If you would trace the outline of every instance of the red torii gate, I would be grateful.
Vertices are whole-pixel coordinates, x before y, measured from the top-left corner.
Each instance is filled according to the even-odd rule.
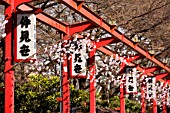
[[[15,111],[13,111],[14,103],[13,99],[14,95],[14,76],[13,78],[14,72],[12,69],[11,71],[12,63],[11,45],[12,39],[11,41],[12,33],[12,13],[17,11],[17,6],[24,4],[26,4],[19,8],[21,10],[28,10],[31,8],[36,15],[37,19],[42,22],[64,33],[68,36],[72,35],[74,33],[83,31],[96,27],[100,27],[104,30],[111,34],[113,37],[108,38],[100,40],[100,45],[96,43],[96,45],[99,45],[97,49],[102,52],[109,55],[113,55],[113,57],[116,57],[116,53],[115,53],[107,48],[101,46],[104,46],[111,43],[121,41],[136,51],[139,52],[139,56],[131,56],[136,58],[135,59],[127,60],[132,65],[136,66],[137,69],[142,72],[145,71],[145,73],[149,76],[156,76],[156,79],[159,80],[163,81],[162,77],[163,78],[169,75],[170,71],[170,68],[166,65],[157,59],[152,55],[151,55],[146,51],[142,49],[142,48],[132,41],[130,40],[116,29],[114,25],[110,25],[100,17],[83,5],[84,1],[82,0],[59,0],[63,3],[72,9],[76,12],[82,15],[90,21],[88,21],[72,25],[69,25],[65,24],[43,12],[39,9],[33,7],[28,4],[25,3],[30,2],[32,2],[33,0],[5,0],[1,1],[6,5],[5,15],[7,20],[9,20],[9,22],[6,27],[6,31],[7,35],[5,39],[5,45],[9,45],[5,47],[5,58],[7,61],[5,64],[5,113],[11,113]],[[131,62],[144,57],[148,58],[151,61],[158,65],[157,67],[144,68]],[[165,73],[161,73],[157,75],[152,74],[154,71],[158,70],[159,66],[159,69],[163,69],[167,72]],[[93,113],[95,112],[95,106],[90,106],[90,112]],[[92,92],[90,97],[94,97],[93,99],[95,99],[95,93],[96,92]],[[95,101],[93,100],[90,105],[95,105]],[[156,107],[154,107],[154,113],[156,113]],[[68,89],[69,86],[64,87]],[[166,81],[169,83],[169,80]]]

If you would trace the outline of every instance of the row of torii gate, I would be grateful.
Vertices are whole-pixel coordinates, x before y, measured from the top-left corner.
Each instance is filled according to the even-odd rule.
[[[30,11],[36,15],[37,20],[65,34],[63,38],[66,39],[70,36],[77,32],[82,32],[91,29],[99,27],[104,30],[113,36],[102,39],[98,42],[96,42],[96,47],[90,53],[90,64],[91,62],[90,70],[95,70],[94,60],[95,51],[97,50],[102,52],[108,55],[112,55],[115,59],[117,56],[117,53],[105,47],[107,44],[122,42],[134,50],[138,52],[138,55],[132,56],[128,58],[127,57],[123,58],[132,66],[135,66],[139,71],[146,75],[151,76],[155,76],[157,81],[160,81],[166,83],[170,83],[169,79],[164,80],[170,74],[170,69],[167,65],[156,59],[154,55],[149,54],[149,52],[143,49],[136,43],[129,39],[123,34],[117,30],[115,25],[111,25],[109,24],[99,16],[94,13],[84,5],[84,0],[59,0],[59,1],[87,19],[88,21],[83,22],[71,25],[64,23],[42,11],[40,8],[36,8],[28,4],[30,2],[37,1],[39,0],[2,0],[2,4],[6,6],[5,9],[5,18],[8,22],[5,28],[6,35],[5,40],[5,71],[4,69],[5,77],[5,96],[4,113],[14,113],[14,70],[12,70],[12,56],[13,58],[12,51],[12,37],[13,27],[12,14],[19,11],[23,12],[26,11]],[[64,113],[70,113],[70,105],[69,100],[70,96],[69,87],[68,72],[63,69],[63,81],[62,85],[63,85],[62,91],[63,93],[62,98],[57,99],[63,102],[63,106],[62,111]],[[95,91],[94,80],[90,84],[90,113],[95,113],[96,111]],[[133,61],[144,58],[148,59],[157,65],[157,66],[147,68],[136,65]],[[120,112],[125,113],[125,106],[124,89],[123,84],[119,84],[123,86],[120,89]],[[144,95],[145,95],[144,89],[143,91],[144,86],[142,86],[141,91],[141,98],[142,108],[141,112],[144,113],[146,112],[146,107]],[[153,113],[157,113],[157,105],[156,100],[153,99]],[[165,70],[165,73],[160,73],[156,75],[152,73],[155,71],[161,70]],[[65,62],[63,64],[63,68],[68,66],[67,62],[67,58],[64,58]],[[93,71],[90,75],[90,79],[92,79],[96,71]],[[163,102],[163,112],[166,113],[166,106]],[[51,0],[55,2],[58,2],[58,0]],[[125,67],[124,63],[121,68]],[[120,56],[117,57],[122,58]]]

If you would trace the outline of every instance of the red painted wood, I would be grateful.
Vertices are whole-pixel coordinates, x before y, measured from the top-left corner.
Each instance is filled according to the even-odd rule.
[[[160,73],[162,74],[158,74],[154,75],[156,76],[156,81],[157,81],[162,78],[166,77],[166,76],[170,74],[168,73]]]
[[[70,32],[69,30],[70,34],[73,34],[77,32],[81,32],[84,31],[95,28],[96,26],[89,21],[85,21],[83,22],[70,25]]]
[[[63,108],[63,113],[70,113],[70,86],[69,79],[68,70],[69,72],[68,65],[68,57],[66,53],[63,58],[64,63],[63,61],[62,66],[62,96],[63,106],[62,104]],[[63,38],[68,37],[68,32],[64,37],[62,33],[61,38],[61,39],[65,39]]]
[[[141,98],[142,96],[141,100],[142,108],[141,106],[142,110],[141,113],[146,113],[146,109],[145,96],[145,89],[144,91],[145,86],[146,85],[142,84],[141,89]]]
[[[63,61],[64,59],[63,66],[62,76],[63,80],[62,83],[63,89],[63,93],[62,91],[63,97],[62,95],[63,99],[62,97],[63,103],[63,113],[70,113],[70,92],[69,83],[68,68],[68,61],[67,57],[64,57]]]
[[[90,62],[89,60],[90,64],[90,113],[96,113],[96,99],[95,94],[96,96],[95,82],[95,63],[94,65],[95,61],[95,57],[96,47],[95,49],[93,45],[93,49],[90,53]],[[94,46],[95,44],[94,40],[93,42],[92,42]]]
[[[125,79],[124,81],[122,76],[120,83],[120,113],[125,113],[125,100],[124,93],[125,95],[124,88],[125,90],[124,85]],[[124,62],[123,61],[120,65],[120,69],[124,70],[125,66],[126,66]]]
[[[26,3],[28,3],[34,1],[40,1],[38,0],[14,0],[15,4],[14,3],[14,8],[16,8],[20,5]]]
[[[163,113],[167,113],[166,104],[166,97],[162,99],[163,101]]]
[[[126,61],[129,62],[130,62],[143,58],[143,56],[141,55],[136,55],[132,56],[126,57]]]
[[[88,21],[83,22],[70,25],[67,24],[62,22],[55,18],[51,16],[44,12],[39,12],[41,13],[36,13],[37,20],[45,24],[50,26],[51,27],[60,31],[64,33],[68,33],[69,31],[69,35],[71,35],[77,32],[80,32],[91,29],[96,27],[95,25]],[[29,4],[21,4],[23,5],[19,5],[21,6],[17,8],[22,11],[28,10],[32,10],[30,9],[34,10],[36,9],[35,7]],[[66,28],[68,27],[69,29]]]
[[[99,42],[96,42],[96,48],[97,48],[108,45],[113,43],[117,43],[120,42],[120,41],[112,37],[109,37],[101,39],[100,38]]]
[[[144,71],[145,74],[152,72],[153,72],[159,69],[159,67],[157,66],[152,67],[144,68],[145,73]]]
[[[156,99],[153,99],[153,106],[152,110],[153,108],[153,113],[157,113],[157,104]]]
[[[120,83],[120,113],[125,113],[125,97],[124,97],[124,83],[123,82]],[[122,80],[121,80],[122,81]]]
[[[167,93],[164,93],[163,91],[164,97],[162,98],[163,104],[163,113],[167,113],[167,112],[166,109],[167,111],[166,107],[166,103]],[[165,88],[167,84],[167,82],[165,80],[164,83],[163,88]]]
[[[5,10],[5,15],[8,15],[8,17],[6,17],[6,20],[8,20],[8,22],[5,27],[5,31],[7,34],[5,38],[5,61],[6,59],[5,66],[5,71],[4,69],[5,75],[5,94],[4,113],[14,113],[14,70],[10,69],[12,68],[12,40],[12,12],[13,9],[12,8],[14,4],[10,5],[12,6],[8,6]],[[13,3],[12,0],[9,0],[10,3]]]

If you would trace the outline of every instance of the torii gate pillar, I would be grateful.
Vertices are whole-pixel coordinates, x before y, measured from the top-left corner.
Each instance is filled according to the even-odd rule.
[[[157,103],[156,99],[153,99],[153,109],[152,107],[153,113],[157,113]]]
[[[123,75],[120,82],[120,89],[119,87],[120,91],[120,113],[125,113],[125,103],[124,90],[124,84]],[[123,71],[125,67],[126,66],[124,62],[122,62],[120,66],[120,67]]]
[[[68,69],[67,68],[68,64],[67,56],[68,55],[64,56],[63,60],[64,58],[63,67],[63,74],[62,72],[63,76],[62,74],[63,81],[62,83],[63,89],[63,93],[62,91],[63,97],[62,95],[63,105],[63,113],[70,113],[70,95],[69,82]]]
[[[96,113],[96,99],[95,95],[96,91],[95,86],[95,54],[96,50],[95,45],[96,47],[95,42],[96,41],[92,41],[93,45],[93,49],[94,50],[90,51],[90,113]]]
[[[70,113],[70,85],[69,81],[68,66],[68,58],[67,53],[66,53],[63,58],[63,62],[64,60],[62,67],[63,68],[62,75],[62,103],[63,101],[62,106],[62,113]],[[63,39],[66,37],[70,36],[68,31],[70,30],[68,28],[67,34],[61,37]]]
[[[12,14],[14,9],[14,0],[10,0],[8,1],[12,4],[10,5],[9,6],[5,8],[5,14],[6,18],[4,19],[8,20],[8,22],[5,27],[5,31],[7,35],[6,34],[5,41],[5,67],[4,71],[5,75],[4,80],[5,88],[5,92],[4,109],[4,113],[14,113],[14,70],[10,69],[12,68],[12,44],[13,30],[13,26],[12,28],[13,24],[13,18]]]
[[[140,113],[146,113],[146,109],[145,96],[145,92],[144,87],[145,89],[145,84],[142,83],[141,90],[141,99],[142,107],[141,105],[142,110],[141,108],[142,112]]]

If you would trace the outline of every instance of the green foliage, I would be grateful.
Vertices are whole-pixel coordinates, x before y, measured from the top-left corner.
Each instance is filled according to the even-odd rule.
[[[59,102],[56,101],[56,98],[59,97],[59,79],[57,76],[53,76],[45,77],[41,75],[33,75],[29,77],[30,81],[21,85],[20,84],[16,84],[15,91],[15,111],[19,113],[27,112],[34,113],[39,113],[46,112],[44,113],[51,112],[55,112],[59,111]]]
[[[120,100],[118,96],[114,96],[113,98],[110,98],[109,103],[109,107],[114,109],[120,107]]]
[[[140,111],[141,107],[140,103],[139,103],[136,101],[131,100],[127,99],[125,99],[125,104],[126,102],[125,107],[127,112],[132,113],[132,112],[135,113],[139,113],[141,110]]]
[[[15,113],[25,113],[23,112],[32,113],[48,113],[55,112],[55,113],[59,112],[60,107],[58,101],[56,101],[56,98],[58,98],[60,94],[59,89],[59,77],[55,76],[48,76],[36,75],[33,75],[29,76],[29,82],[27,82],[21,85],[17,83],[15,85]],[[70,95],[71,107],[79,107],[83,113],[85,112],[89,112],[89,91],[81,90],[76,90],[72,84],[70,87]],[[109,102],[101,99],[101,95],[99,94],[100,95],[96,95],[96,105],[99,107],[106,107],[114,109],[120,107],[120,101],[118,96],[113,96],[115,97],[110,98]],[[127,99],[126,100],[126,111],[132,113],[136,113],[140,112],[140,105],[138,102]],[[3,112],[3,98],[0,98],[0,112]],[[0,96],[3,97],[3,93],[1,92],[0,91]]]
[[[88,91],[80,90],[76,90],[72,84],[70,88],[71,88],[71,100],[70,98],[72,107],[78,107],[82,110],[81,111],[85,112],[89,111],[89,92]]]
[[[137,102],[132,100],[126,99],[125,100],[125,108],[127,112],[134,113],[139,113],[141,108],[141,107],[140,103]],[[109,105],[109,108],[116,109],[114,108],[119,108],[120,106],[120,100],[118,96],[115,96],[111,98],[110,99],[108,105],[109,103],[108,107]],[[103,103],[105,102],[106,104],[106,101],[102,101],[100,101],[102,102],[98,104],[101,104],[102,107],[106,107],[108,106],[103,106]]]

